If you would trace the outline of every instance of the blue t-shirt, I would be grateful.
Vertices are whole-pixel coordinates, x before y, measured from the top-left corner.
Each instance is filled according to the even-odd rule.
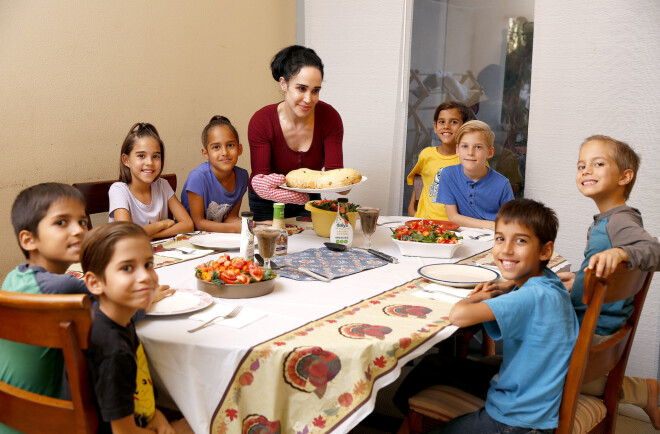
[[[184,185],[181,197],[181,202],[190,214],[190,210],[187,191],[192,192],[202,197],[204,202],[204,214],[206,219],[217,222],[222,222],[229,213],[242,198],[246,192],[249,176],[246,170],[236,166],[233,169],[236,181],[234,190],[230,192],[225,189],[218,180],[213,172],[209,163],[205,162],[196,167],[189,175]]]
[[[447,167],[441,172],[439,191],[437,197],[437,202],[447,205],[456,205],[459,214],[477,219],[493,221],[501,206],[505,203],[514,199],[513,193],[508,179],[488,166],[488,174],[476,182],[473,181],[464,174],[463,166],[459,165]]]
[[[585,258],[579,269],[575,274],[575,279],[570,295],[580,323],[586,311],[586,306],[582,302],[585,274],[583,270],[587,267],[592,256],[603,251],[613,248],[622,248],[628,254],[630,269],[640,269],[646,271],[660,270],[660,243],[643,228],[641,213],[637,209],[623,205],[594,216],[594,220],[588,231],[587,238],[587,245],[584,252]],[[633,312],[633,297],[615,302],[604,304],[597,322],[596,335],[611,335],[621,328]]]
[[[494,340],[503,339],[503,360],[498,379],[493,379],[486,400],[486,410],[492,418],[507,425],[540,429],[551,429],[557,427],[559,405],[570,359],[579,331],[579,325],[567,291],[555,273],[545,267],[542,276],[530,278],[520,289],[515,288],[510,293],[485,301],[495,315],[495,320],[484,323],[485,329]]]

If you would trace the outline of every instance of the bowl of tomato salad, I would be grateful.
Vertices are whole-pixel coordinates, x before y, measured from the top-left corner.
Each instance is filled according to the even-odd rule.
[[[446,259],[451,258],[458,249],[463,243],[463,239],[458,233],[447,229],[449,222],[425,220],[420,220],[408,222],[396,228],[392,228],[392,238],[394,242],[399,248],[402,255],[407,256],[429,257]]]
[[[215,297],[224,298],[251,298],[266,295],[273,291],[277,274],[269,269],[264,269],[254,262],[239,256],[232,258],[225,254],[216,259],[206,262],[195,267],[195,276],[197,280],[197,288]]]

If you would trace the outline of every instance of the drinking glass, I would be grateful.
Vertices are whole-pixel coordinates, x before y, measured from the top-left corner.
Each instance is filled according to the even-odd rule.
[[[254,234],[256,238],[260,255],[264,258],[264,269],[271,269],[270,262],[271,258],[274,256],[277,240],[283,230],[277,228],[266,226],[259,226],[254,229]]]
[[[362,231],[365,236],[365,248],[371,248],[371,235],[376,231],[376,226],[380,211],[380,208],[372,207],[361,207],[357,210],[360,217]]]

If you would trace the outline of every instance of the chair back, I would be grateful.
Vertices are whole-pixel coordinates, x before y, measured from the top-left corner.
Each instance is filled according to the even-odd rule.
[[[569,366],[563,393],[559,414],[559,423],[556,433],[561,434],[572,433],[578,399],[582,385],[607,375],[607,381],[603,402],[607,410],[606,417],[591,431],[596,432],[614,432],[621,388],[629,355],[642,309],[653,273],[639,270],[630,270],[627,263],[623,263],[606,279],[596,277],[592,270],[587,270],[585,277],[583,300],[587,307]],[[600,312],[603,304],[627,299],[634,296],[633,303],[634,311],[623,327],[604,342],[591,346]]]
[[[61,295],[27,294],[0,290],[0,338],[31,345],[62,349],[72,400],[63,400],[37,394],[0,382],[0,422],[20,431],[28,433],[50,432],[65,433],[93,433],[97,431],[98,425],[97,413],[89,380],[86,361],[82,350],[89,348],[90,334],[92,322],[92,307],[91,298],[87,295]],[[52,375],[63,375],[54,371]]]
[[[97,181],[71,184],[81,192],[86,202],[85,211],[89,220],[89,229],[92,227],[90,215],[109,211],[109,200],[108,193],[110,186],[114,183],[119,181],[116,180],[112,180],[108,181]],[[160,176],[161,178],[166,179],[174,191],[176,191],[177,183],[177,179],[176,174],[172,173],[173,174],[165,174]]]

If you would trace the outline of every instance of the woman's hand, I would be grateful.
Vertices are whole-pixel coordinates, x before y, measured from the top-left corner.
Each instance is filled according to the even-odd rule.
[[[286,180],[285,176],[280,174],[272,174],[268,175],[256,175],[252,180],[252,186],[254,190],[261,198],[277,202],[303,205],[309,201],[309,195],[279,188]]]

